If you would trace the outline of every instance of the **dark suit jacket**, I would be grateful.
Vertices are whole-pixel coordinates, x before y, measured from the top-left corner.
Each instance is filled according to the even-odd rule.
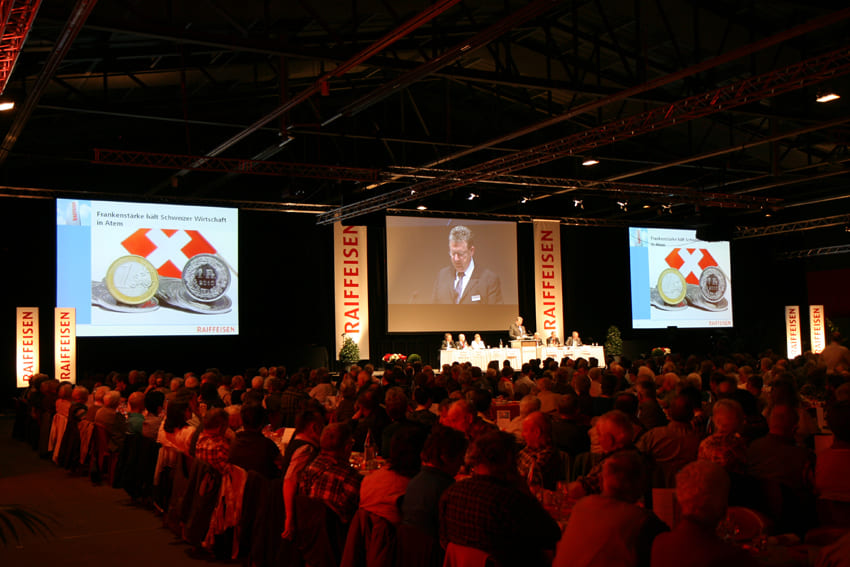
[[[503,304],[499,277],[492,271],[476,265],[459,303],[464,304]],[[455,303],[454,283],[456,276],[453,267],[447,266],[440,271],[434,285],[432,297],[432,304],[451,304]]]
[[[581,340],[581,339],[576,340],[575,342],[572,337],[568,337],[565,342],[565,346],[582,346],[583,344]]]
[[[560,346],[560,339],[557,337],[547,337],[546,342],[547,346]]]
[[[441,350],[446,350],[450,348],[455,348],[455,342],[453,341],[446,341],[445,338],[442,342],[441,346]]]
[[[510,326],[509,335],[512,339],[516,339],[520,338],[523,334],[527,334],[528,330],[524,327],[521,331],[519,326],[515,323]]]

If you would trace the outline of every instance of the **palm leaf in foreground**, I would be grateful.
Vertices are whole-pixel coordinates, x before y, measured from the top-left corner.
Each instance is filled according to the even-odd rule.
[[[31,511],[18,506],[0,506],[0,541],[5,547],[9,537],[13,538],[19,546],[21,542],[19,528],[23,528],[26,531],[46,538],[53,533],[47,522],[54,522],[53,518],[42,513]]]

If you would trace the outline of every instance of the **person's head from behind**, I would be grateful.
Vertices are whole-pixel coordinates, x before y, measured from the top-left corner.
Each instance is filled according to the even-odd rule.
[[[72,392],[71,401],[77,403],[86,403],[89,396],[89,392],[87,388],[81,386],[77,386]]]
[[[789,439],[794,437],[799,421],[799,415],[795,407],[785,404],[780,404],[773,407],[768,418],[769,433]]]
[[[112,390],[106,393],[103,399],[103,403],[104,407],[111,409],[117,409],[120,403],[121,397],[120,392]]]
[[[522,423],[522,436],[527,446],[531,449],[537,449],[551,446],[552,442],[552,434],[551,425],[547,417],[542,413],[538,411],[527,416]]]
[[[390,445],[389,461],[391,470],[406,477],[413,477],[418,473],[421,467],[421,455],[427,436],[427,432],[424,428],[418,427],[406,427],[397,432],[392,438]]]
[[[321,412],[313,410],[304,410],[297,415],[295,421],[295,434],[316,441],[320,439],[322,432],[325,427],[325,419]]]
[[[389,418],[393,421],[399,421],[404,419],[408,409],[409,401],[402,388],[398,387],[394,387],[387,390],[385,397],[385,407]]]
[[[434,427],[426,440],[421,453],[421,460],[422,464],[438,469],[452,476],[456,475],[464,462],[464,458],[468,447],[468,442],[463,433],[453,428],[438,424]]]
[[[464,399],[453,401],[447,411],[443,424],[453,428],[466,434],[475,418],[476,412],[472,403]]]
[[[636,451],[623,451],[610,456],[604,461],[602,469],[602,495],[626,502],[634,503],[643,495],[645,470],[641,458]]]
[[[165,431],[169,433],[187,426],[187,421],[191,415],[191,411],[188,402],[177,401],[173,401],[168,404],[166,412],[166,418],[164,426]]]
[[[128,398],[128,405],[131,412],[137,413],[141,414],[144,410],[145,406],[145,395],[142,391],[138,391],[131,394]]]
[[[508,433],[500,431],[491,431],[480,436],[473,442],[467,454],[467,463],[473,468],[475,473],[487,475],[505,479],[513,476],[516,472],[516,444],[515,437]]]
[[[243,404],[240,410],[241,421],[244,429],[248,431],[259,431],[264,427],[267,421],[267,414],[265,409],[260,404],[251,403],[247,404]]]
[[[602,415],[597,421],[595,426],[601,448],[604,453],[609,453],[630,445],[633,439],[633,427],[630,418],[624,412],[617,410],[613,410]]]
[[[617,396],[614,402],[614,409],[620,411],[629,416],[637,416],[639,408],[639,403],[637,398],[634,394],[627,392],[623,392]]]
[[[686,465],[676,476],[676,496],[681,510],[682,516],[708,529],[713,530],[726,514],[730,484],[729,476],[721,466],[713,462],[705,460],[699,460]]]
[[[346,423],[334,423],[324,427],[320,437],[320,448],[322,453],[332,455],[341,460],[347,459],[350,454],[353,441],[351,428]]]
[[[161,413],[165,400],[165,394],[162,392],[157,390],[153,390],[144,395],[144,405],[149,415],[157,416]]]
[[[739,432],[744,423],[744,413],[740,404],[735,400],[726,398],[717,401],[713,407],[712,421],[715,427],[715,433],[722,435],[727,435]]]
[[[465,226],[459,225],[452,228],[449,234],[449,252],[453,267],[458,272],[464,272],[468,269],[475,251],[474,240],[474,236],[471,230]]]
[[[541,406],[540,399],[536,395],[528,394],[521,399],[519,405],[519,415],[522,417],[526,417],[532,413],[540,410]]]
[[[688,423],[694,418],[694,405],[689,395],[680,393],[672,401],[669,408],[669,415],[671,420],[680,423]]]
[[[574,418],[578,416],[580,412],[580,407],[579,400],[576,394],[572,393],[562,395],[558,402],[558,413],[562,416],[570,418]]]
[[[221,408],[212,408],[205,414],[203,423],[204,433],[208,435],[217,436],[222,436],[224,435],[229,423],[229,416],[225,410]]]

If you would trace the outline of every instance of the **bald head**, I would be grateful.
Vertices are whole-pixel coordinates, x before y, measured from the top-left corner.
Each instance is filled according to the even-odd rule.
[[[522,433],[524,441],[528,447],[534,449],[551,446],[551,425],[546,416],[539,411],[536,411],[527,416],[523,421],[522,426]]]

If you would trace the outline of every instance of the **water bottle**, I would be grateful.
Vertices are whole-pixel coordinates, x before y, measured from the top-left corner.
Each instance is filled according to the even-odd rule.
[[[371,434],[371,430],[368,430],[364,445],[364,453],[363,466],[365,470],[374,470],[376,467],[377,448],[372,439]]]

